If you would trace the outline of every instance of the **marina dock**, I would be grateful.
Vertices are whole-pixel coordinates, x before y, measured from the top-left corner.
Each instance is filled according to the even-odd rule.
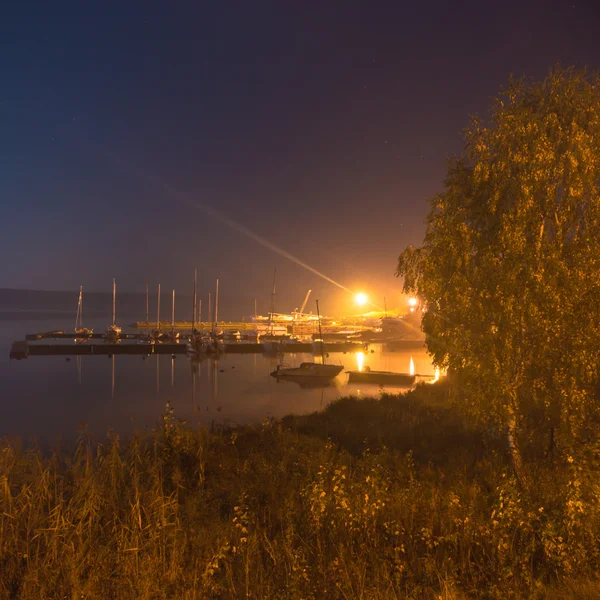
[[[51,331],[32,334],[28,334],[24,337],[26,341],[36,341],[44,339],[60,339],[64,340],[68,339],[73,340],[104,339],[106,335],[105,333],[94,333],[82,336],[74,333],[66,333],[62,331]],[[147,334],[133,333],[121,333],[118,339],[125,340],[141,340],[148,339]]]
[[[28,335],[26,341],[18,341],[13,343],[10,352],[10,359],[25,359],[31,356],[46,356],[59,355],[63,356],[128,354],[133,355],[170,354],[182,355],[187,353],[187,336],[182,336],[178,342],[160,342],[146,341],[146,337],[139,334],[123,334],[119,339],[129,341],[137,339],[138,343],[93,343],[92,340],[105,338],[103,334],[96,334],[72,343],[37,343],[41,339],[51,338],[60,340],[73,339],[73,334],[53,332],[44,338],[39,334]],[[321,353],[320,344],[317,350],[312,342],[299,342],[293,341],[271,343],[241,342],[225,343],[223,351],[230,354],[265,353],[275,354],[282,353]],[[323,344],[323,352],[328,353],[366,351],[368,347],[366,343],[352,342],[333,342]]]
[[[69,344],[30,344],[26,342],[15,342],[12,346],[10,353],[10,359],[25,359],[31,356],[72,356],[89,355],[110,356],[119,354],[124,355],[179,354],[186,354],[186,344],[126,344],[114,343],[92,344],[85,343]]]

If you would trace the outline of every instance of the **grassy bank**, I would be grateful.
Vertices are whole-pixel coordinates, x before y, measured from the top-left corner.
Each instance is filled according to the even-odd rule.
[[[592,456],[585,464],[557,452],[552,459],[539,458],[528,466],[534,486],[526,492],[519,489],[512,476],[503,441],[464,421],[447,403],[444,385],[422,387],[406,395],[362,400],[347,397],[312,415],[211,434],[179,423],[169,409],[162,424],[152,436],[121,443],[117,437],[100,444],[82,435],[76,450],[57,449],[49,456],[4,441],[0,448],[0,598],[31,598],[429,598],[600,598],[595,577],[600,565],[600,488]]]

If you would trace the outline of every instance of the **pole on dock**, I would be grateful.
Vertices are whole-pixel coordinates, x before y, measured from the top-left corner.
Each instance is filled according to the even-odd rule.
[[[195,269],[194,276],[194,284],[193,303],[192,326],[192,333],[194,332],[196,319],[197,301],[197,269]]]
[[[148,283],[146,283],[146,324],[149,324],[149,294]]]
[[[254,302],[254,316],[256,320],[257,314],[257,300],[255,297]]]

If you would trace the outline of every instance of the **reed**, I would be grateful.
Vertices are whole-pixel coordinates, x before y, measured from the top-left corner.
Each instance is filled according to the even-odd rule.
[[[405,395],[363,400],[345,398],[312,415],[265,422],[259,426],[217,430],[214,434],[179,422],[168,405],[162,422],[151,435],[135,435],[125,443],[114,434],[99,442],[82,429],[75,448],[58,447],[49,454],[5,439],[0,445],[0,598],[153,598],[423,598],[430,599],[503,598],[546,598],[559,600],[600,597],[595,576],[600,566],[600,514],[596,454],[556,456],[529,464],[536,486],[526,493],[517,486],[500,439],[464,420],[445,402],[445,386],[427,386]]]

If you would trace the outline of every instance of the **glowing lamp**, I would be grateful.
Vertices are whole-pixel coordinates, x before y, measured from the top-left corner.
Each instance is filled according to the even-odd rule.
[[[418,304],[418,300],[416,298],[412,297],[408,299],[408,302],[409,306],[414,307]]]
[[[355,295],[355,303],[360,306],[364,306],[368,301],[368,296],[364,293],[360,292]]]

